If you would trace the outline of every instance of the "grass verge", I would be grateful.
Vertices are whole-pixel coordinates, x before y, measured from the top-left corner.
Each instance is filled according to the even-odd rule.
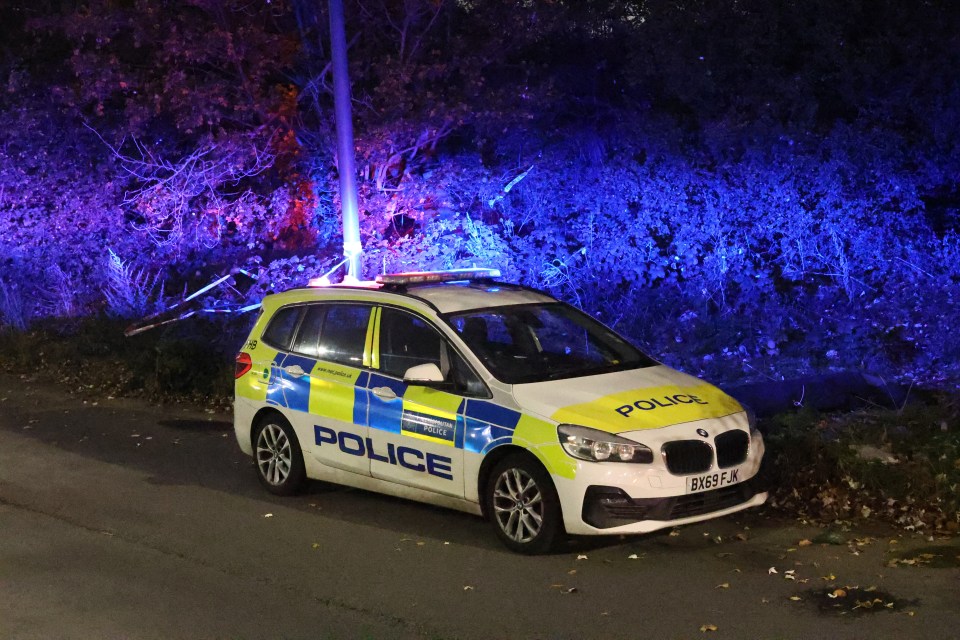
[[[957,533],[960,528],[960,399],[954,394],[931,394],[897,410],[875,408],[851,412],[827,414],[803,411],[779,415],[762,424],[767,446],[763,472],[771,494],[770,506],[811,522],[841,524],[862,520],[882,521],[905,529]]]
[[[237,322],[195,320],[188,325],[173,325],[130,337],[124,337],[124,323],[104,318],[86,318],[68,322],[39,323],[26,332],[8,330],[0,331],[0,370],[10,373],[32,375],[61,386],[68,392],[102,396],[144,397],[151,400],[169,402],[190,402],[225,408],[231,406],[233,390],[233,359],[250,327]]]

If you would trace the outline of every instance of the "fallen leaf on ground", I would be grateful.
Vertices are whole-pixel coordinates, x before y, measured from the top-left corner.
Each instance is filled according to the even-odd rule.
[[[265,518],[272,518],[273,516],[273,514],[271,513],[267,513],[262,516]]]
[[[800,547],[804,547],[809,546],[813,544],[811,540],[807,539],[802,539],[796,544]]]
[[[788,598],[792,601],[798,601],[802,600],[802,598],[798,596],[791,596]]]
[[[703,633],[710,632],[714,632],[718,630],[718,626],[711,624],[705,624],[700,627],[700,631]]]
[[[584,560],[588,559],[588,556],[585,554],[578,554],[577,559],[578,560]]]
[[[768,575],[777,574],[778,572],[775,567],[770,567],[768,570]]]
[[[731,586],[730,585],[729,583],[721,583],[714,588],[717,589],[727,589]]]

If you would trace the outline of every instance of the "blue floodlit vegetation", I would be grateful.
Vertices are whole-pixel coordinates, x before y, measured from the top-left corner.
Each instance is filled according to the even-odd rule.
[[[843,369],[861,370],[893,380],[956,388],[960,375],[960,12],[953,2],[755,0],[735,3],[534,0],[525,3],[416,0],[355,3],[347,1],[365,276],[394,271],[496,265],[507,278],[545,289],[591,313],[670,365],[720,380],[771,378]],[[39,321],[99,315],[136,319],[161,309],[239,266],[262,274],[253,284],[242,277],[204,297],[206,307],[234,308],[326,272],[342,260],[328,42],[322,3],[285,0],[259,4],[205,0],[166,4],[94,0],[30,10],[18,1],[0,10],[0,39],[10,43],[0,57],[0,325],[24,331]]]

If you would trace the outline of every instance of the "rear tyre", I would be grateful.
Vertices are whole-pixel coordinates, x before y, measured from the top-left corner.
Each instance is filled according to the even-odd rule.
[[[287,420],[278,414],[271,414],[260,420],[254,430],[253,436],[255,461],[259,481],[268,491],[276,495],[287,496],[297,493],[302,487],[306,477],[302,451],[293,429]]]
[[[530,555],[548,553],[565,536],[559,499],[549,475],[540,463],[528,455],[511,454],[496,464],[490,475],[484,495],[486,511],[499,538],[512,551]]]

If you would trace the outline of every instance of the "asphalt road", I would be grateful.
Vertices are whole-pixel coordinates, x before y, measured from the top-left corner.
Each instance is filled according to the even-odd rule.
[[[304,495],[282,500],[266,494],[234,441],[229,414],[116,399],[86,399],[22,378],[0,375],[0,635],[1,639],[54,638],[465,638],[960,638],[960,543],[886,529],[843,532],[821,544],[822,529],[770,518],[763,511],[634,539],[576,539],[561,553],[544,557],[520,557],[501,548],[488,524],[474,517],[354,490],[313,483]]]

